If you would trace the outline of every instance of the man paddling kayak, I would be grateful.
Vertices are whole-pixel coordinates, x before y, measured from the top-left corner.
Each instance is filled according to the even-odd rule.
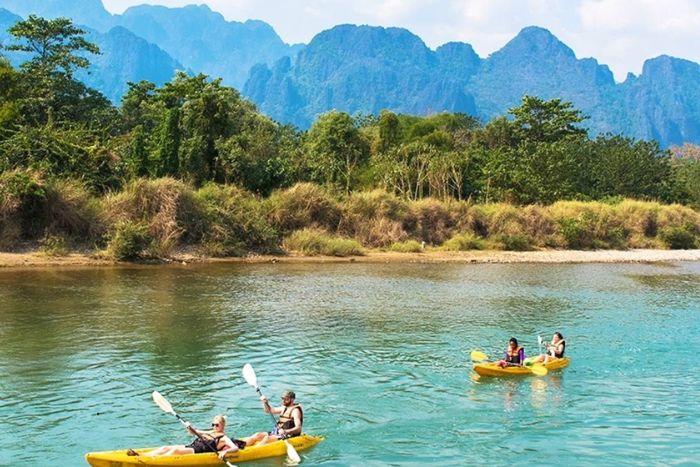
[[[296,403],[296,396],[293,391],[287,390],[281,396],[283,406],[275,407],[271,407],[266,396],[259,397],[263,404],[263,410],[267,413],[279,415],[279,419],[272,431],[256,433],[246,439],[247,446],[258,445],[263,445],[275,441],[300,435],[302,433],[303,415],[303,410],[300,404]]]

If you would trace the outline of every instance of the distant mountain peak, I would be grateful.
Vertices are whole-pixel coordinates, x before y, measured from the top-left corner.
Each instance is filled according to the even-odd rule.
[[[500,50],[496,53],[537,54],[544,54],[553,53],[566,56],[570,58],[575,58],[575,54],[572,49],[562,42],[548,30],[544,28],[536,26],[530,26],[524,28],[510,41]]]

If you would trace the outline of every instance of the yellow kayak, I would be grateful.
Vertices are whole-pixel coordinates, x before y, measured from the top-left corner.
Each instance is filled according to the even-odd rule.
[[[534,374],[528,366],[509,366],[502,369],[496,362],[476,363],[473,368],[480,376],[492,376],[496,377],[501,376],[525,376]],[[571,360],[568,356],[563,358],[551,359],[544,365],[548,371],[563,369],[570,364]]]
[[[127,456],[127,450],[122,450],[88,453],[85,457],[88,463],[94,467],[120,467],[143,466],[167,466],[190,467],[214,466],[219,467],[225,464],[213,453],[208,453],[153,457],[137,456]],[[286,456],[287,450],[284,441],[277,441],[261,446],[251,446],[226,456],[227,461],[233,463],[242,462],[272,457]],[[323,437],[304,434],[287,440],[298,452],[310,448],[324,439]],[[134,450],[140,454],[151,451],[156,448],[143,448]]]

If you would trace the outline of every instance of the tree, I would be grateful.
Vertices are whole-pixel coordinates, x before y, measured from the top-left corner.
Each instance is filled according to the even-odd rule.
[[[167,111],[166,118],[162,125],[158,156],[160,165],[159,176],[179,176],[180,165],[179,160],[179,152],[181,140],[180,135],[180,113],[179,108],[172,108]]]
[[[535,143],[554,142],[570,136],[585,137],[587,131],[576,125],[587,119],[579,111],[573,108],[573,104],[569,102],[562,102],[559,98],[546,101],[536,97],[524,96],[520,106],[510,109],[509,113],[514,117],[512,124],[518,137],[521,141]]]
[[[57,118],[89,122],[93,120],[92,111],[100,112],[111,107],[107,99],[98,92],[88,88],[73,78],[75,70],[89,67],[89,60],[83,55],[87,53],[99,54],[99,48],[84,38],[85,30],[75,27],[68,18],[59,18],[48,20],[31,14],[26,20],[18,22],[7,31],[18,41],[5,48],[10,51],[29,53],[32,57],[21,65],[24,99],[22,103],[22,113],[28,122],[49,123]]]
[[[321,116],[310,129],[307,135],[305,145],[309,165],[316,180],[322,183],[334,184],[345,189],[346,192],[350,192],[354,177],[360,165],[368,161],[369,151],[369,145],[358,129],[349,115],[341,112],[331,111]]]

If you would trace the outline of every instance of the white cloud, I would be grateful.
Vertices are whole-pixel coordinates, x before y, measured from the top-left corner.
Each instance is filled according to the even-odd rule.
[[[700,2],[692,0],[531,0],[358,0],[351,2],[344,0],[290,0],[286,1],[258,0],[151,0],[149,2],[169,6],[181,6],[193,3],[205,3],[231,20],[261,19],[271,24],[286,42],[309,42],[316,33],[340,23],[366,24],[405,27],[421,37],[428,45],[434,48],[448,41],[462,41],[472,44],[480,55],[485,56],[499,49],[525,26],[536,25],[547,28],[575,51],[578,57],[594,57],[611,67],[618,79],[623,79],[628,71],[639,73],[644,60],[663,53],[700,62],[700,50],[695,46],[700,40]],[[128,6],[149,0],[103,0],[106,7],[113,12],[121,12]]]

